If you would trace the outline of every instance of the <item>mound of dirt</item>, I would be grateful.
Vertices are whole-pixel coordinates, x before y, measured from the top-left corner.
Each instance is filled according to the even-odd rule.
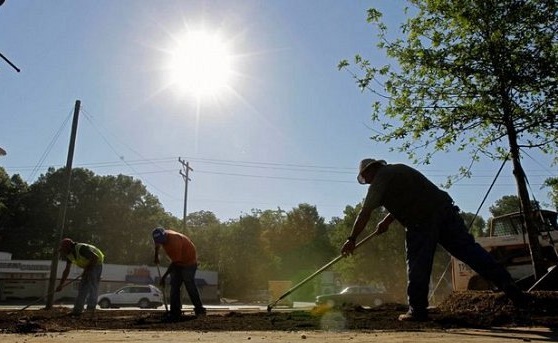
[[[427,331],[454,328],[488,328],[496,326],[505,327],[521,326],[558,327],[558,292],[537,292],[532,294],[532,307],[527,311],[517,311],[502,294],[487,292],[461,292],[450,295],[440,306],[430,309],[431,320],[426,322],[399,322],[396,317],[407,309],[405,305],[395,304],[387,304],[374,308],[353,307],[337,310],[316,307],[310,311],[232,312],[211,312],[206,316],[197,318],[192,315],[184,315],[180,322],[167,323],[163,320],[164,311],[97,310],[93,317],[86,313],[76,318],[69,315],[70,309],[58,307],[48,310],[0,311],[0,333],[33,333],[60,332],[78,330],[182,330],[206,332],[211,331],[247,331],[356,330],[364,331],[368,330]]]
[[[537,291],[529,293],[530,302],[528,310],[519,311],[512,306],[510,301],[501,293],[496,293],[488,291],[470,291],[468,292],[454,292],[439,305],[438,309],[443,315],[442,320],[460,327],[465,327],[486,328],[500,326],[525,326],[558,327],[558,292],[544,291]]]

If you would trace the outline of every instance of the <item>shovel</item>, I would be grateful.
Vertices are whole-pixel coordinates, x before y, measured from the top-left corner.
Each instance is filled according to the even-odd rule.
[[[283,294],[276,300],[267,306],[267,312],[271,312],[271,310],[279,301],[283,299],[289,295],[294,291],[315,277],[328,268],[333,265],[345,256],[341,254],[335,258],[331,261],[303,280],[288,290]],[[378,234],[378,231],[375,231],[370,234],[362,239],[361,241],[356,244],[355,249],[357,248],[370,239]]]
[[[57,292],[56,290],[52,292],[51,292],[46,295],[27,305],[19,310],[20,311],[22,311],[30,307],[31,306],[41,302],[51,295]],[[65,287],[79,279],[82,276],[80,275],[75,278],[69,281],[62,285],[61,289]]]
[[[162,293],[163,301],[165,309],[165,310],[168,314],[168,309],[165,292],[164,285],[164,283],[163,284],[163,288]],[[157,269],[160,282],[164,282],[161,275],[160,267],[158,263],[157,265]]]

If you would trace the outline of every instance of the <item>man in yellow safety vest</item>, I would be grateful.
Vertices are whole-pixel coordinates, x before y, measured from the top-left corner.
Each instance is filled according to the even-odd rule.
[[[59,250],[60,254],[66,261],[66,266],[63,272],[58,286],[55,291],[59,292],[64,286],[64,284],[69,274],[71,265],[74,264],[83,269],[77,295],[71,315],[78,316],[83,312],[84,307],[87,297],[87,310],[93,313],[97,304],[98,288],[100,281],[104,259],[104,255],[101,250],[94,246],[89,244],[75,242],[69,238],[64,238],[60,243]]]

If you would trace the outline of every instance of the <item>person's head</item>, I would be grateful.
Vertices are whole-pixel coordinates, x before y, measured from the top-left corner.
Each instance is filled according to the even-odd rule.
[[[372,178],[375,174],[378,168],[387,164],[385,160],[378,160],[367,158],[360,161],[359,168],[359,172],[357,176],[357,180],[360,184],[364,184],[371,183]]]
[[[152,230],[152,236],[154,243],[158,244],[162,244],[166,243],[167,239],[167,235],[165,229],[161,227],[158,227]]]
[[[59,252],[63,253],[64,254],[69,254],[72,250],[75,244],[75,243],[72,239],[68,238],[63,238],[65,239],[62,239],[59,245]]]

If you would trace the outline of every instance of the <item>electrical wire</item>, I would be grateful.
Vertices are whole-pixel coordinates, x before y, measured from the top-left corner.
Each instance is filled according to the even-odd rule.
[[[30,174],[26,180],[27,183],[34,178],[38,172],[43,166],[44,161],[45,161],[64,129],[67,125],[71,117],[71,112],[70,112],[57,131],[45,149],[39,160],[32,170]]]
[[[85,117],[103,140],[104,140],[108,147],[112,150],[115,155],[119,157],[122,163],[126,165],[129,169],[135,173],[135,175],[139,175],[138,171],[120,155],[106,137],[102,133],[97,127],[93,121],[93,117],[86,112],[88,111],[82,111]],[[154,189],[167,196],[172,197],[172,195],[166,192],[159,188],[148,180],[144,178],[141,178],[142,181],[149,185]],[[143,157],[137,152],[131,149],[133,151],[141,157]],[[157,164],[151,163],[153,165],[158,166]]]

